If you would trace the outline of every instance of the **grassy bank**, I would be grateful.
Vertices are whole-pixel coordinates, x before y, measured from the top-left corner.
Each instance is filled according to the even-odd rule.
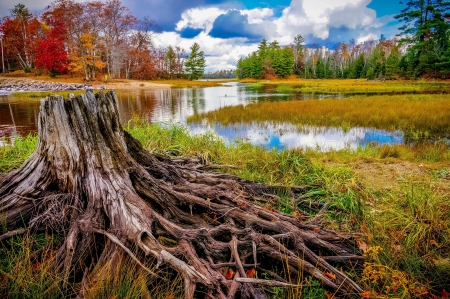
[[[306,124],[310,125],[347,128],[356,127],[366,127],[389,130],[401,130],[405,132],[410,140],[421,138],[426,138],[432,135],[445,136],[449,134],[450,122],[450,98],[446,95],[422,95],[405,95],[354,96],[347,99],[332,99],[318,100],[252,103],[248,105],[228,106],[205,114],[195,115],[189,118],[189,122],[200,122],[205,119],[223,124],[245,123],[269,121],[278,122],[285,122],[300,125]]]
[[[176,156],[197,156],[210,163],[234,166],[222,170],[244,178],[272,184],[296,185],[303,184],[317,184],[312,200],[330,203],[330,208],[323,217],[323,228],[330,227],[359,233],[359,247],[368,259],[363,268],[356,268],[348,274],[357,281],[371,298],[441,298],[441,293],[450,283],[450,262],[448,258],[450,251],[450,163],[417,162],[413,159],[401,159],[385,153],[396,149],[383,147],[372,147],[363,149],[322,152],[311,150],[268,151],[240,141],[228,146],[214,133],[191,137],[185,128],[177,126],[162,127],[133,121],[127,129],[150,151]],[[15,295],[9,298],[55,298],[63,295],[70,295],[71,289],[62,288],[61,276],[49,267],[46,262],[51,260],[51,253],[58,241],[44,235],[13,239],[14,243],[0,249],[1,261],[0,290],[4,295],[13,290]],[[144,284],[152,285],[151,279],[125,259],[109,273],[99,273],[102,278],[89,292],[89,298],[138,298]],[[32,151],[36,143],[36,137],[30,136],[16,142],[16,147],[0,147],[0,172],[5,172],[19,166]],[[319,282],[306,278],[299,294],[304,298],[330,298],[321,287]],[[178,298],[181,282],[172,274],[168,273],[172,282],[151,294],[152,298]],[[37,259],[28,255],[30,246],[40,246],[49,252],[48,259]],[[293,211],[291,202],[278,202],[269,207],[288,213]],[[295,298],[280,289],[274,289],[274,298]],[[307,202],[301,208],[310,209]]]

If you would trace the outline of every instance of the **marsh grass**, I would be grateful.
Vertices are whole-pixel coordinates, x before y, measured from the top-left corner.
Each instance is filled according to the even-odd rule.
[[[265,80],[247,79],[241,80],[242,83],[253,83],[265,85],[277,85],[277,91],[279,87],[284,92],[294,91],[292,92],[329,92],[352,93],[368,93],[401,92],[446,92],[450,91],[450,86],[444,82],[429,82],[424,80],[412,81],[372,81],[353,79],[311,79],[290,78],[286,79],[279,79]]]
[[[223,124],[230,124],[272,121],[290,123],[298,125],[308,124],[308,125],[346,128],[355,127],[364,127],[391,130],[402,130],[410,140],[423,139],[437,135],[444,136],[449,135],[450,121],[450,101],[447,95],[421,95],[370,96],[356,96],[346,99],[304,100],[300,101],[272,102],[264,102],[235,106],[228,106],[215,111],[193,116],[188,119],[189,122],[200,122],[205,119],[211,122],[219,122]]]
[[[168,80],[161,80],[147,81],[151,83],[164,84],[170,84],[172,88],[195,88],[204,87],[221,86],[222,81],[212,80],[208,81],[204,80],[198,80],[178,79],[172,79]]]
[[[270,151],[239,141],[228,145],[214,133],[192,136],[184,126],[169,124],[146,124],[137,118],[127,124],[127,130],[150,151],[174,156],[196,156],[209,163],[235,166],[221,170],[244,178],[272,184],[295,185],[316,184],[317,188],[311,191],[311,201],[321,201],[330,205],[323,217],[323,228],[334,228],[356,232],[359,236],[361,252],[365,252],[367,259],[363,269],[356,267],[348,273],[374,298],[433,298],[450,285],[450,195],[448,181],[450,170],[448,163],[434,162],[438,156],[442,160],[440,149],[430,148],[411,149],[401,147],[373,146],[358,149],[323,152],[312,150],[298,150]],[[61,284],[61,278],[41,261],[42,269],[46,269],[43,276],[37,270],[27,274],[34,262],[26,252],[31,252],[32,243],[24,243],[26,248],[16,251],[2,247],[1,269],[6,273],[0,280],[0,288],[6,298],[39,298],[38,291],[47,294],[46,298],[65,297],[73,290],[50,286]],[[180,280],[171,273],[166,273],[173,284],[154,285],[152,280],[131,262],[125,258],[118,263],[111,264],[107,274],[102,273],[102,278],[89,286],[87,298],[137,298],[148,294],[145,288],[151,286],[151,298],[178,298],[180,290]],[[354,162],[362,159],[364,164],[376,169],[385,164],[402,165],[410,162],[401,159],[429,159],[427,167],[420,168],[421,177],[417,176],[408,169],[396,178],[398,188],[389,187],[393,182],[384,181],[382,186],[372,185],[360,177],[375,175],[360,169],[357,175]],[[271,298],[326,298],[321,282],[303,277],[303,289],[271,289]],[[36,136],[29,136],[21,141],[28,146],[17,144],[18,148],[0,147],[0,154],[7,159],[15,159],[15,163],[3,163],[3,172],[19,165],[30,152],[29,148],[36,144]],[[294,213],[296,208],[281,193],[282,203],[273,203],[272,207],[287,213]],[[16,277],[24,277],[20,282]],[[12,287],[13,280],[16,286]]]
[[[84,90],[74,90],[72,91],[52,91],[32,92],[15,92],[11,93],[11,96],[15,98],[43,98],[52,95],[59,95],[64,97],[65,98],[69,98],[69,94],[73,94],[76,96],[86,93],[85,92]]]

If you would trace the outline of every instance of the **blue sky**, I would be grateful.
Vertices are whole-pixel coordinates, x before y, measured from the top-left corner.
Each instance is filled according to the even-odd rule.
[[[199,43],[206,56],[207,62],[207,71],[235,68],[238,59],[256,50],[259,42],[264,38],[270,41],[276,40],[282,45],[289,45],[297,34],[302,34],[307,44],[316,44],[332,48],[339,42],[347,42],[352,38],[359,42],[371,39],[378,39],[382,33],[389,38],[397,35],[399,25],[393,17],[405,6],[394,0],[267,0],[263,1],[253,0],[122,0],[122,4],[128,7],[136,17],[141,18],[147,16],[156,20],[162,31],[154,35],[155,44],[162,46],[179,46],[187,50],[195,42]],[[52,0],[0,0],[0,16],[5,16],[14,5],[20,2],[24,4],[33,12],[40,12]]]

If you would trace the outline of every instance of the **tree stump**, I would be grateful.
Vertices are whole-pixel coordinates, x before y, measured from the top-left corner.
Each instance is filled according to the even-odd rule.
[[[204,171],[186,159],[175,160],[146,151],[139,142],[122,129],[118,111],[117,97],[114,91],[94,94],[89,90],[83,95],[66,99],[60,96],[51,96],[41,100],[39,119],[39,142],[35,151],[22,167],[4,176],[0,182],[0,221],[6,224],[8,231],[0,240],[25,230],[57,232],[65,236],[57,255],[57,266],[75,281],[88,280],[92,270],[121,251],[131,256],[137,264],[147,270],[143,256],[151,256],[157,259],[158,266],[164,264],[183,276],[185,298],[230,298],[265,298],[264,286],[289,286],[289,281],[295,281],[306,273],[319,279],[325,287],[339,293],[348,295],[362,293],[361,289],[353,280],[330,264],[362,260],[354,251],[354,241],[350,234],[318,229],[307,213],[294,216],[267,210],[256,204],[282,188],[244,180],[232,175]],[[294,200],[308,190],[309,186],[298,186],[285,189]],[[101,250],[98,260],[84,256],[94,244]],[[267,273],[272,280],[263,280],[247,274],[252,269]],[[225,266],[237,273],[232,277],[225,277],[221,271]],[[171,240],[171,245],[160,240]],[[203,292],[196,292],[201,285]]]

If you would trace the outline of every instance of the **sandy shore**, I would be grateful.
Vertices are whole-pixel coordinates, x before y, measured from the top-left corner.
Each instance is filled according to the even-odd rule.
[[[125,90],[134,89],[132,90],[141,89],[161,89],[170,88],[171,84],[154,83],[146,81],[130,80],[125,81],[127,82],[109,82],[102,84],[92,84],[95,89],[99,89],[103,86],[107,89]]]

